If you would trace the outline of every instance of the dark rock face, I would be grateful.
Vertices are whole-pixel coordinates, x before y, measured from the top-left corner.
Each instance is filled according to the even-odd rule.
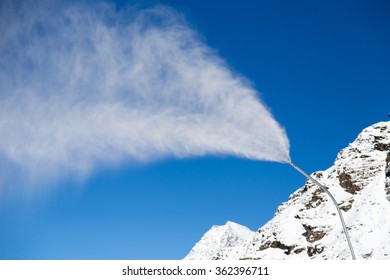
[[[355,184],[353,183],[351,175],[347,174],[346,172],[342,172],[339,176],[339,182],[341,187],[347,192],[352,194],[356,194],[357,192],[361,190],[361,188]]]
[[[317,189],[313,194],[309,202],[305,205],[306,207],[306,209],[316,208],[318,206],[323,202],[324,202],[324,198],[320,195],[325,192],[321,189]]]
[[[313,247],[309,246],[307,249],[307,253],[309,257],[311,257],[317,254],[319,254],[323,252],[324,251],[324,247],[320,247],[317,245]]]
[[[306,235],[306,240],[311,243],[312,243],[321,239],[326,235],[326,232],[317,228],[317,227],[312,226],[303,224],[303,226],[306,232],[305,237]]]
[[[379,143],[375,143],[374,148],[377,150],[382,151],[386,151],[390,150],[390,144]]]
[[[259,251],[265,250],[269,248],[276,248],[280,249],[284,251],[286,255],[289,255],[296,246],[294,245],[291,246],[287,245],[284,244],[277,240],[273,240],[275,241],[268,241],[260,246]]]
[[[381,140],[385,140],[386,138],[385,136],[381,135],[377,136],[374,136],[374,142],[373,140],[374,145],[374,149],[376,150],[383,151],[389,151],[390,149],[390,143],[385,143],[381,142]],[[385,131],[386,129],[386,127],[384,127],[380,128],[381,131]]]
[[[295,254],[299,254],[304,251],[305,251],[305,248],[298,248],[293,251]]]

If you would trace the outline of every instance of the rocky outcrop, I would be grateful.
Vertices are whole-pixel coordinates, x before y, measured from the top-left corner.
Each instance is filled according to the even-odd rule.
[[[313,173],[312,176],[327,188],[337,201],[345,219],[354,249],[358,259],[390,259],[390,136],[390,122],[381,122],[365,129],[359,134],[355,141],[339,152],[333,165],[326,170]],[[220,248],[213,258],[226,259],[350,259],[351,255],[334,205],[325,192],[309,181],[290,196],[287,202],[282,203],[278,208],[273,218],[263,226],[247,240],[233,250],[226,248]]]
[[[356,194],[361,188],[355,184],[354,183],[352,180],[352,176],[344,171],[339,175],[339,183],[342,188],[344,188],[345,191],[350,193],[352,194]]]

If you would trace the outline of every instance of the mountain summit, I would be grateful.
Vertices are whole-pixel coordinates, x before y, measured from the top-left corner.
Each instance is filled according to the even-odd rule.
[[[202,260],[213,259],[216,254],[223,248],[226,250],[231,250],[235,248],[239,248],[243,245],[245,241],[252,239],[255,233],[246,227],[233,222],[228,221],[225,225],[221,226],[213,226],[202,238],[193,248],[189,254],[186,257],[187,260]]]
[[[289,200],[279,206],[273,218],[256,232],[252,232],[243,226],[229,222],[223,226],[213,226],[194,247],[185,259],[225,259],[229,260],[242,259],[351,259],[349,248],[333,203],[325,192],[308,180],[305,185],[290,195]],[[328,188],[338,202],[343,214],[357,259],[390,259],[390,122],[380,122],[365,129],[359,134],[355,141],[339,152],[333,166],[324,171],[315,172],[310,175]]]

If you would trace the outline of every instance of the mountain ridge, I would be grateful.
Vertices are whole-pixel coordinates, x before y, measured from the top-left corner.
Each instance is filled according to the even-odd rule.
[[[338,153],[333,165],[325,170],[310,174],[328,189],[336,199],[343,214],[354,249],[358,259],[390,259],[390,122],[379,122],[362,130],[355,140]],[[202,238],[184,259],[225,259],[229,260],[240,259],[351,259],[351,255],[334,205],[325,192],[308,180],[304,185],[290,195],[288,201],[281,204],[277,209],[273,218],[251,235],[247,232],[248,238],[238,243],[221,243],[213,227],[207,233],[208,244],[221,244],[213,247],[212,253]],[[235,231],[229,231],[230,235],[234,237]],[[225,233],[230,230],[226,226]]]

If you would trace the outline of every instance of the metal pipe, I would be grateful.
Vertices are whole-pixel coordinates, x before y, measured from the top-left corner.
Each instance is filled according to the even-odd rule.
[[[305,172],[295,164],[291,161],[288,161],[289,164],[308,179],[309,180],[310,180],[318,186],[324,191],[326,192],[333,202],[337,210],[343,229],[345,235],[348,243],[351,254],[353,260],[356,260],[356,258],[351,241],[348,232],[342,213],[340,208],[339,207],[337,202],[333,196],[325,186],[320,183],[312,177]]]

